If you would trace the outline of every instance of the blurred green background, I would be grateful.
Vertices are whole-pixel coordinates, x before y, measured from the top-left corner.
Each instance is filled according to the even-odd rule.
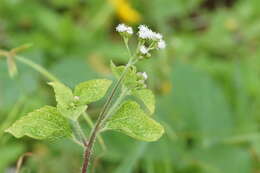
[[[97,143],[95,150],[96,159],[91,165],[94,173],[260,173],[260,9],[260,0],[254,0],[0,0],[0,49],[8,50],[26,43],[32,43],[34,46],[21,54],[27,58],[42,65],[55,75],[66,84],[72,87],[79,82],[98,77],[112,78],[109,68],[109,63],[111,59],[116,63],[121,64],[126,62],[127,53],[120,38],[114,29],[117,24],[123,22],[135,27],[143,23],[162,33],[167,43],[167,49],[155,55],[149,60],[140,62],[139,67],[140,71],[147,71],[149,76],[148,85],[156,94],[157,101],[155,118],[165,126],[166,133],[159,141],[152,143],[139,142],[121,134],[112,132],[102,134],[107,148],[104,152]],[[51,142],[38,141],[28,138],[16,139],[10,135],[4,133],[4,129],[21,116],[46,104],[55,105],[52,89],[46,84],[47,80],[27,66],[17,62],[19,73],[13,80],[9,77],[6,62],[3,57],[0,61],[0,173],[14,173],[16,162],[23,153],[32,152],[32,156],[26,158],[21,173],[79,173],[81,164],[82,152],[80,147],[67,140]],[[95,120],[102,102],[98,102],[89,108],[90,117]],[[88,130],[87,124],[82,119],[82,124]]]

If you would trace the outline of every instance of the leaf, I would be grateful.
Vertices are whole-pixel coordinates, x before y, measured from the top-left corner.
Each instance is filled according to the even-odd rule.
[[[106,128],[109,129],[118,131],[130,136],[139,140],[148,141],[155,141],[159,139],[162,135],[164,132],[164,128],[158,123],[145,114],[138,104],[132,101],[128,101],[122,104],[122,105],[116,113],[107,121]]]
[[[95,80],[91,80],[81,83],[75,87],[74,95],[79,97],[79,103],[82,104],[88,104],[92,102],[94,102],[102,98],[106,93],[112,82],[110,80],[104,79],[97,79]]]
[[[14,123],[11,127],[6,130],[6,132],[8,132],[15,136],[16,138],[20,138],[24,136],[28,136],[32,138],[41,140],[46,139],[56,139],[64,137],[69,137],[71,134],[71,130],[69,125],[65,118],[59,113],[55,107],[47,106],[45,106],[41,108],[30,113]]]
[[[57,110],[65,117],[73,120],[77,120],[80,115],[87,109],[87,105],[77,105],[77,103],[72,102],[71,104],[64,107],[62,107],[59,105],[57,105]]]
[[[77,97],[74,97],[72,92],[70,88],[59,82],[50,82],[52,83],[48,83],[54,88],[57,104],[57,108],[60,113],[64,116],[70,119],[77,120],[80,115],[86,110],[87,106],[85,105],[81,105],[78,103],[79,101]]]
[[[130,68],[129,67],[128,71],[125,76],[123,82],[123,84],[129,88],[134,88],[139,84],[137,80],[138,80],[138,77],[136,73],[136,68],[134,67]],[[111,60],[111,64],[110,64],[112,72],[115,76],[118,80],[125,69],[127,67],[125,66],[116,66]]]
[[[150,112],[150,114],[153,114],[155,109],[155,99],[154,95],[152,91],[148,89],[143,89],[139,90],[136,90],[132,92],[132,95],[140,99],[144,104]]]
[[[65,107],[70,104],[73,100],[73,94],[70,88],[69,88],[63,84],[59,82],[50,82],[49,85],[51,85],[54,89],[56,100],[59,106],[60,105],[61,107]]]

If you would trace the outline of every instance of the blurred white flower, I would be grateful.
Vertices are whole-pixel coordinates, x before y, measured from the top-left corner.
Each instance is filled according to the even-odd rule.
[[[145,83],[145,80],[149,79],[148,78],[148,76],[146,72],[138,72],[137,75],[142,79],[138,80],[141,82],[139,83]]]
[[[148,54],[149,50],[148,48],[143,45],[140,47],[140,51],[142,55],[143,53],[143,55]]]
[[[124,24],[120,24],[116,27],[116,31],[120,33],[126,33],[132,35],[133,33],[133,31],[132,27],[128,26]]]
[[[74,96],[75,101],[76,100],[79,100],[81,98],[78,96]]]
[[[145,80],[149,79],[148,78],[148,76],[146,72],[142,72],[142,75]]]
[[[162,39],[162,35],[159,33],[154,32],[146,26],[145,25],[141,25],[137,28],[139,29],[138,34],[139,37],[143,39],[150,39],[156,41],[158,41]]]
[[[145,25],[141,25],[137,28],[139,29],[138,34],[139,37],[143,39],[151,39],[152,38],[154,33],[153,32],[153,31],[146,26]]]
[[[155,33],[154,31],[152,39],[155,40],[162,40],[163,36],[159,33]]]
[[[161,39],[158,43],[158,45],[157,43],[158,49],[163,49],[167,46],[166,45],[165,41]]]

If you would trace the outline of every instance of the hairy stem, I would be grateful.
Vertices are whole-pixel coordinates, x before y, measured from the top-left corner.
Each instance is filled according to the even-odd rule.
[[[76,138],[77,139],[84,145],[82,146],[86,146],[87,144],[87,139],[78,121],[71,120],[70,122],[73,129],[74,134]]]
[[[117,110],[118,106],[120,106],[120,104],[124,98],[128,95],[128,89],[126,88],[125,87],[122,91],[122,92],[117,99],[113,105],[112,105],[103,121],[102,124],[103,125],[108,118]]]
[[[118,80],[111,92],[99,115],[98,119],[91,133],[88,144],[86,147],[84,154],[84,157],[82,169],[82,173],[87,173],[87,171],[89,164],[90,159],[93,146],[95,142],[96,138],[103,123],[103,120],[106,119],[107,115],[106,113],[109,107],[116,92],[125,76],[125,75],[132,64],[132,60],[130,60],[125,69]]]
[[[84,111],[83,116],[85,120],[89,125],[91,129],[94,127],[94,124],[89,115],[85,112]],[[101,136],[102,135],[98,135],[97,138],[98,141],[101,147],[104,151],[106,150],[106,146],[104,141]]]

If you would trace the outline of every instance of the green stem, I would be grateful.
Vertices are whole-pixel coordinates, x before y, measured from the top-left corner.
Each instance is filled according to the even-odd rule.
[[[73,129],[74,134],[77,140],[85,146],[87,145],[87,142],[86,137],[78,121],[70,120],[71,125]]]
[[[27,65],[31,67],[32,68],[37,71],[44,76],[49,80],[54,81],[59,81],[55,76],[50,73],[44,68],[30,60],[25,58],[21,56],[15,56],[15,60],[16,59],[22,63]]]
[[[132,55],[128,44],[129,38],[127,37],[123,37],[124,43],[127,49],[127,51],[130,57],[132,57]]]
[[[84,153],[84,159],[82,169],[82,173],[86,173],[88,168],[91,154],[93,146],[95,142],[97,136],[101,128],[103,123],[104,123],[103,120],[106,119],[107,115],[107,110],[108,110],[113,98],[114,97],[116,92],[124,78],[129,68],[133,65],[132,61],[132,57],[121,75],[119,79],[112,90],[110,95],[109,96],[100,113],[98,117],[98,119],[91,133],[88,144]]]
[[[108,112],[105,119],[103,120],[102,125],[104,125],[105,121],[114,113],[121,103],[124,98],[128,95],[128,91],[130,91],[126,88],[123,88],[122,92],[121,93],[115,102],[111,107]]]

